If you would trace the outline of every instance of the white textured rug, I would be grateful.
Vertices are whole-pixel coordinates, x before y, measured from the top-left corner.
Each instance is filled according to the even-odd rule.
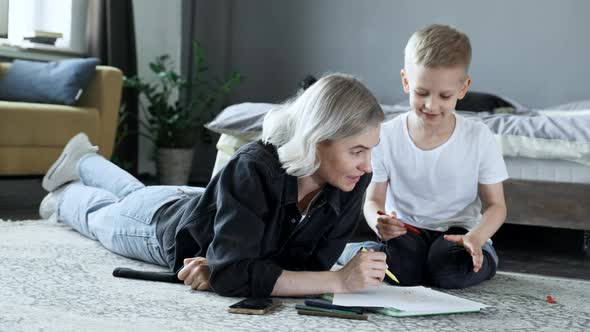
[[[368,322],[324,317],[298,316],[293,306],[302,299],[284,299],[282,308],[271,314],[263,316],[248,316],[227,313],[227,306],[239,299],[221,297],[209,292],[194,292],[183,285],[120,279],[111,276],[114,267],[123,266],[152,270],[156,267],[118,256],[104,249],[97,243],[87,239],[63,225],[45,221],[0,222],[0,331],[244,331],[499,331],[590,331],[590,282],[577,280],[508,273],[500,273],[492,280],[475,287],[450,293],[491,305],[480,313],[455,315],[407,318],[392,318],[371,313]],[[550,305],[546,300],[546,295],[552,295],[558,303]]]

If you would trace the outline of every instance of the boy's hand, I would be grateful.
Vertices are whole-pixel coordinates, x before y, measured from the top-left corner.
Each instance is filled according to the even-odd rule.
[[[190,286],[192,290],[197,290],[204,291],[209,290],[210,286],[209,284],[210,272],[208,265],[207,259],[203,257],[195,257],[193,258],[186,258],[183,262],[184,266],[178,274],[178,279],[184,281],[184,284]]]
[[[358,252],[344,267],[337,271],[341,284],[340,289],[342,293],[348,293],[362,290],[370,286],[377,286],[384,278],[387,267],[385,253],[381,252]]]
[[[385,241],[389,240],[396,237],[406,234],[407,230],[404,225],[397,217],[396,213],[393,211],[391,215],[387,215],[379,213],[377,220],[376,228],[381,239]]]
[[[470,237],[469,233],[465,235],[444,235],[444,239],[455,243],[464,247],[467,251],[472,257],[473,269],[476,273],[480,270],[483,263],[483,258],[482,245]]]

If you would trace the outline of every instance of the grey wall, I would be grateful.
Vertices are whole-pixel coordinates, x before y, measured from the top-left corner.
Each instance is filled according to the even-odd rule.
[[[403,48],[412,31],[431,23],[453,24],[471,37],[474,54],[471,70],[474,90],[493,92],[509,96],[531,107],[540,107],[581,99],[590,99],[590,46],[588,42],[590,1],[578,0],[545,1],[531,0],[507,0],[485,1],[455,0],[440,1],[414,0],[395,1],[379,0],[288,0],[208,1],[199,1],[194,17],[199,34],[208,46],[209,61],[222,73],[232,69],[239,69],[246,77],[232,98],[232,102],[247,101],[280,101],[293,93],[297,82],[308,73],[318,74],[335,71],[350,73],[363,79],[383,103],[392,103],[404,98],[399,81],[399,71],[403,63]]]
[[[0,0],[0,35],[7,35],[8,29],[8,0]]]

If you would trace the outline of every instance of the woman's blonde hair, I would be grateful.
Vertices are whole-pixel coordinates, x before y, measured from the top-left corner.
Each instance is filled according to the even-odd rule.
[[[323,77],[297,97],[285,103],[278,108],[269,112],[264,119],[262,138],[263,142],[276,146],[281,163],[288,174],[299,177],[313,174],[319,168],[320,164],[316,151],[318,144],[325,141],[342,139],[362,133],[366,129],[379,124],[384,120],[384,114],[378,102],[372,93],[356,78],[342,74],[331,74]]]

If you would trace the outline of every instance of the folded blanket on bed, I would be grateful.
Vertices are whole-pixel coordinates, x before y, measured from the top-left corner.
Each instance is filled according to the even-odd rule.
[[[590,166],[590,111],[579,111],[557,112],[549,111],[535,111],[524,114],[491,114],[484,115],[480,113],[470,117],[484,122],[496,136],[501,145],[504,156],[543,159],[556,159],[572,161]]]

